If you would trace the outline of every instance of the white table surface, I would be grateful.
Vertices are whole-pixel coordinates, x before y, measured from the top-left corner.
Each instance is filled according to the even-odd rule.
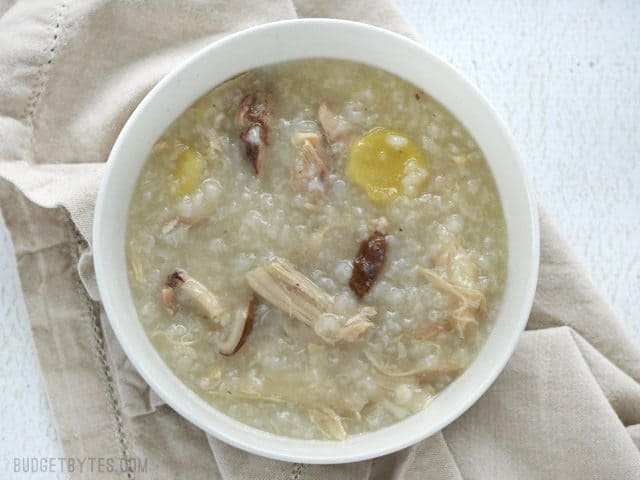
[[[511,128],[541,200],[586,265],[603,292],[640,343],[640,3],[629,0],[600,0],[544,1],[439,1],[398,0],[398,5],[430,50],[450,62],[484,93]],[[58,457],[63,456],[47,402],[20,292],[10,243],[3,223],[0,230],[0,472],[10,472],[13,457]],[[60,475],[39,475],[35,478],[67,478]],[[25,473],[14,478],[30,478]]]

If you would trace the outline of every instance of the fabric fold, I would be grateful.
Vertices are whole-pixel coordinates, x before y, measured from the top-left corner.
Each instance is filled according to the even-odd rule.
[[[564,238],[560,235],[546,211],[540,208],[541,249],[540,269],[537,289],[533,307],[527,329],[534,329],[556,327],[566,325],[571,327],[612,362],[623,370],[637,382],[640,381],[640,350],[625,327],[602,297],[591,280],[587,271],[576,257]]]

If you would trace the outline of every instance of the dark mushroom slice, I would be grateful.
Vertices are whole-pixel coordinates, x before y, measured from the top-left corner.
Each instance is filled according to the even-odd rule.
[[[264,148],[267,142],[267,132],[265,127],[260,123],[254,123],[241,133],[240,137],[245,144],[245,153],[252,166],[254,174],[258,175],[261,170],[264,156]]]
[[[258,93],[252,93],[245,96],[242,100],[236,112],[235,119],[236,124],[242,127],[240,137],[245,145],[245,153],[247,158],[251,164],[255,175],[259,174],[262,166],[264,155],[264,150],[268,142],[268,134],[270,130],[272,114],[268,101],[264,98],[260,99]]]
[[[339,341],[353,342],[359,340],[367,329],[374,324],[369,320],[377,313],[374,308],[366,306],[348,314],[336,311],[334,298],[324,291],[307,277],[295,269],[293,265],[286,260],[280,259],[270,264],[250,271],[246,275],[249,285],[255,293],[276,307],[312,328],[317,335],[329,344],[333,344]]]
[[[219,334],[216,338],[216,350],[223,355],[230,355],[236,352],[242,345],[251,329],[255,308],[255,300],[251,301],[246,311],[240,311],[230,312],[224,308],[216,295],[211,290],[198,280],[194,278],[181,268],[177,268],[169,274],[161,291],[161,300],[170,315],[175,315],[179,308],[189,308],[206,318],[218,330]]]
[[[367,294],[372,287],[382,270],[386,259],[386,252],[388,245],[386,239],[385,234],[376,229],[368,238],[361,243],[353,264],[352,274],[349,285],[353,292],[360,298]]]
[[[250,301],[243,322],[241,316],[239,321],[232,322],[227,334],[226,338],[222,339],[217,345],[217,350],[220,354],[228,356],[237,352],[244,344],[248,336],[252,329],[257,301],[257,297],[254,295]]]

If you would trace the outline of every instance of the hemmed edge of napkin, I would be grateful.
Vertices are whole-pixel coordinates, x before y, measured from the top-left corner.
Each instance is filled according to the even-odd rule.
[[[66,455],[76,458],[135,458],[127,431],[126,420],[120,408],[119,391],[113,380],[112,368],[107,353],[98,304],[90,299],[85,292],[76,268],[80,254],[87,248],[87,243],[75,227],[65,207],[47,208],[38,206],[29,200],[11,183],[3,179],[0,182],[0,207],[15,251],[20,283],[43,377],[48,401],[56,422],[56,432]],[[71,328],[62,331],[56,326],[62,316],[71,319]],[[135,478],[131,472],[113,472],[129,479]],[[103,403],[83,402],[84,398],[103,399]],[[48,303],[47,298],[57,298],[56,304]],[[86,426],[86,418],[92,418],[92,425]],[[48,341],[47,337],[54,337],[54,342]]]

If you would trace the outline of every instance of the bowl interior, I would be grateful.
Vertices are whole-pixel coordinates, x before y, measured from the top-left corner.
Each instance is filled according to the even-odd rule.
[[[537,214],[529,185],[510,134],[481,94],[448,65],[414,42],[385,30],[353,22],[321,19],[276,22],[231,35],[202,50],[165,77],[143,100],[125,125],[112,150],[98,196],[94,220],[94,254],[96,274],[103,303],[115,333],[130,360],[153,389],[176,411],[212,435],[232,445],[257,454],[281,460],[312,463],[341,463],[371,458],[406,447],[442,429],[469,408],[497,377],[515,348],[530,311],[536,284],[539,252]],[[342,442],[294,439],[275,435],[252,428],[221,413],[190,390],[171,372],[149,341],[137,317],[126,274],[125,237],[129,202],[141,169],[155,140],[195,100],[221,82],[247,70],[274,63],[312,57],[357,61],[383,69],[402,77],[428,93],[450,110],[469,131],[484,153],[500,194],[508,232],[508,277],[503,299],[493,330],[474,363],[423,411],[381,430],[351,437]]]

